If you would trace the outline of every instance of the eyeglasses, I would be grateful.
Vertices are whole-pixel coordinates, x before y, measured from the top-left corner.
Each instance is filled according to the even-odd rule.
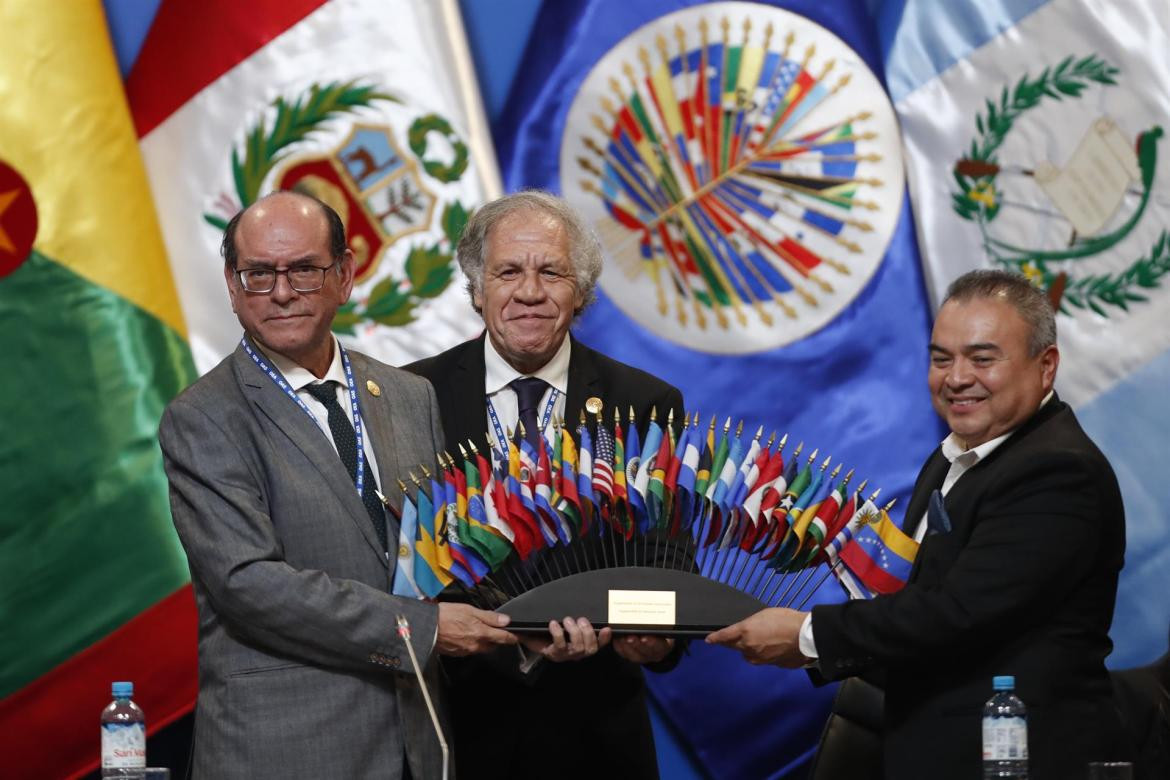
[[[278,275],[284,274],[291,288],[297,292],[312,292],[323,288],[326,273],[336,265],[336,260],[328,266],[320,267],[312,265],[298,265],[282,270],[267,268],[255,268],[234,271],[246,291],[254,293],[269,293],[274,289]]]

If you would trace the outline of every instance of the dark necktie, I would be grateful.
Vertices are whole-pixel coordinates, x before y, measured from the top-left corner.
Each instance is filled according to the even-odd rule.
[[[541,434],[540,424],[537,417],[537,409],[541,399],[549,386],[547,382],[537,377],[522,377],[512,381],[510,384],[517,396],[519,419],[525,429],[525,438],[533,448],[535,452],[539,453],[538,441]]]
[[[350,419],[337,400],[336,395],[335,382],[330,381],[317,384],[311,384],[303,388],[311,395],[324,405],[327,411],[329,429],[340,458],[356,486],[357,462],[357,448],[355,432]],[[387,549],[387,523],[385,510],[375,491],[375,481],[368,462],[362,452],[365,473],[361,498],[372,521],[378,538],[384,550]]]

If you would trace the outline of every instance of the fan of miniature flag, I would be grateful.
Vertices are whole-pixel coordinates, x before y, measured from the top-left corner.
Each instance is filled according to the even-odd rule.
[[[610,420],[580,418],[574,429],[559,420],[534,448],[521,431],[509,432],[506,453],[488,436],[487,453],[470,440],[457,457],[441,452],[435,471],[422,464],[410,476],[414,485],[399,484],[404,496],[393,590],[397,595],[431,599],[448,587],[466,590],[475,602],[491,609],[549,581],[585,571],[634,566],[682,569],[732,586],[757,598],[764,605],[803,605],[833,574],[853,599],[894,592],[904,585],[919,546],[888,517],[893,502],[878,508],[878,489],[865,496],[866,482],[852,488],[853,474],[814,452],[802,457],[803,443],[786,453],[787,435],[762,441],[763,427],[748,439],[728,418],[719,430],[715,416],[705,428],[697,412],[677,424],[672,415],[661,425],[653,409],[645,431],[637,430],[633,408],[624,429],[619,409]]]

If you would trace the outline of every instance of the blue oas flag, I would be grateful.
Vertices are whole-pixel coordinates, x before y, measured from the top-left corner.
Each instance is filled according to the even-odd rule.
[[[922,461],[943,436],[930,407],[925,378],[930,319],[905,193],[899,129],[885,89],[874,21],[864,0],[702,4],[676,0],[566,0],[544,5],[494,135],[507,190],[538,186],[564,195],[595,227],[607,252],[597,303],[583,313],[575,332],[582,342],[680,387],[689,406],[802,439],[890,496],[907,495]],[[695,643],[675,673],[650,679],[651,691],[713,777],[780,777],[797,772],[814,750],[833,690],[811,689],[803,673],[751,667],[727,651]],[[644,440],[634,492],[645,498],[649,453]],[[740,454],[725,482],[709,477],[725,495],[743,461]],[[816,599],[840,599],[841,589],[827,585]]]
[[[640,507],[636,520],[637,531],[643,535],[651,529],[651,504],[649,490],[649,484],[650,478],[656,464],[657,456],[663,436],[663,431],[653,418],[647,425],[646,438],[642,445],[640,460],[640,466],[631,493],[636,493],[640,499],[636,506]]]
[[[627,498],[632,521],[640,532],[644,529],[646,509],[644,500],[636,485],[642,463],[641,458],[641,444],[636,423],[632,419],[627,430],[627,436],[625,445]]]

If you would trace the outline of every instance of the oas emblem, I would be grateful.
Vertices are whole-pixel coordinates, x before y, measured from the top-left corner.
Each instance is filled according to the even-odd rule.
[[[856,53],[828,30],[789,11],[741,1],[698,6],[665,15],[636,30],[600,59],[573,98],[559,155],[562,192],[595,223],[609,257],[600,284],[617,306],[646,328],[686,345],[708,351],[746,353],[797,341],[832,320],[860,291],[880,264],[901,209],[904,177],[896,119],[883,87]]]
[[[448,121],[434,113],[420,115],[373,85],[352,81],[310,85],[298,94],[278,97],[243,131],[240,142],[231,153],[231,170],[235,193],[221,193],[209,203],[203,218],[220,231],[235,212],[253,203],[263,192],[284,189],[304,191],[317,197],[337,211],[345,225],[350,248],[356,260],[356,282],[368,287],[338,311],[333,328],[349,334],[361,323],[400,327],[414,321],[418,305],[443,293],[453,276],[453,249],[469,215],[459,200],[444,196],[445,186],[459,181],[470,164],[467,147]],[[405,239],[409,244],[403,260],[387,265],[385,257]],[[405,131],[406,153],[399,139]]]
[[[1003,86],[974,119],[976,133],[964,157],[955,162],[952,207],[959,216],[978,225],[985,253],[998,265],[1021,272],[1047,291],[1065,314],[1073,308],[1091,310],[1102,316],[1144,300],[1170,270],[1170,234],[1166,229],[1166,197],[1155,189],[1162,126],[1126,128],[1137,121],[1133,115],[1113,117],[1075,104],[1085,97],[1098,106],[1102,91],[1115,86],[1122,71],[1094,54],[1082,58],[1068,57],[1035,75],[1024,75],[1013,84]],[[1054,137],[1056,142],[1043,143],[1044,136]]]

